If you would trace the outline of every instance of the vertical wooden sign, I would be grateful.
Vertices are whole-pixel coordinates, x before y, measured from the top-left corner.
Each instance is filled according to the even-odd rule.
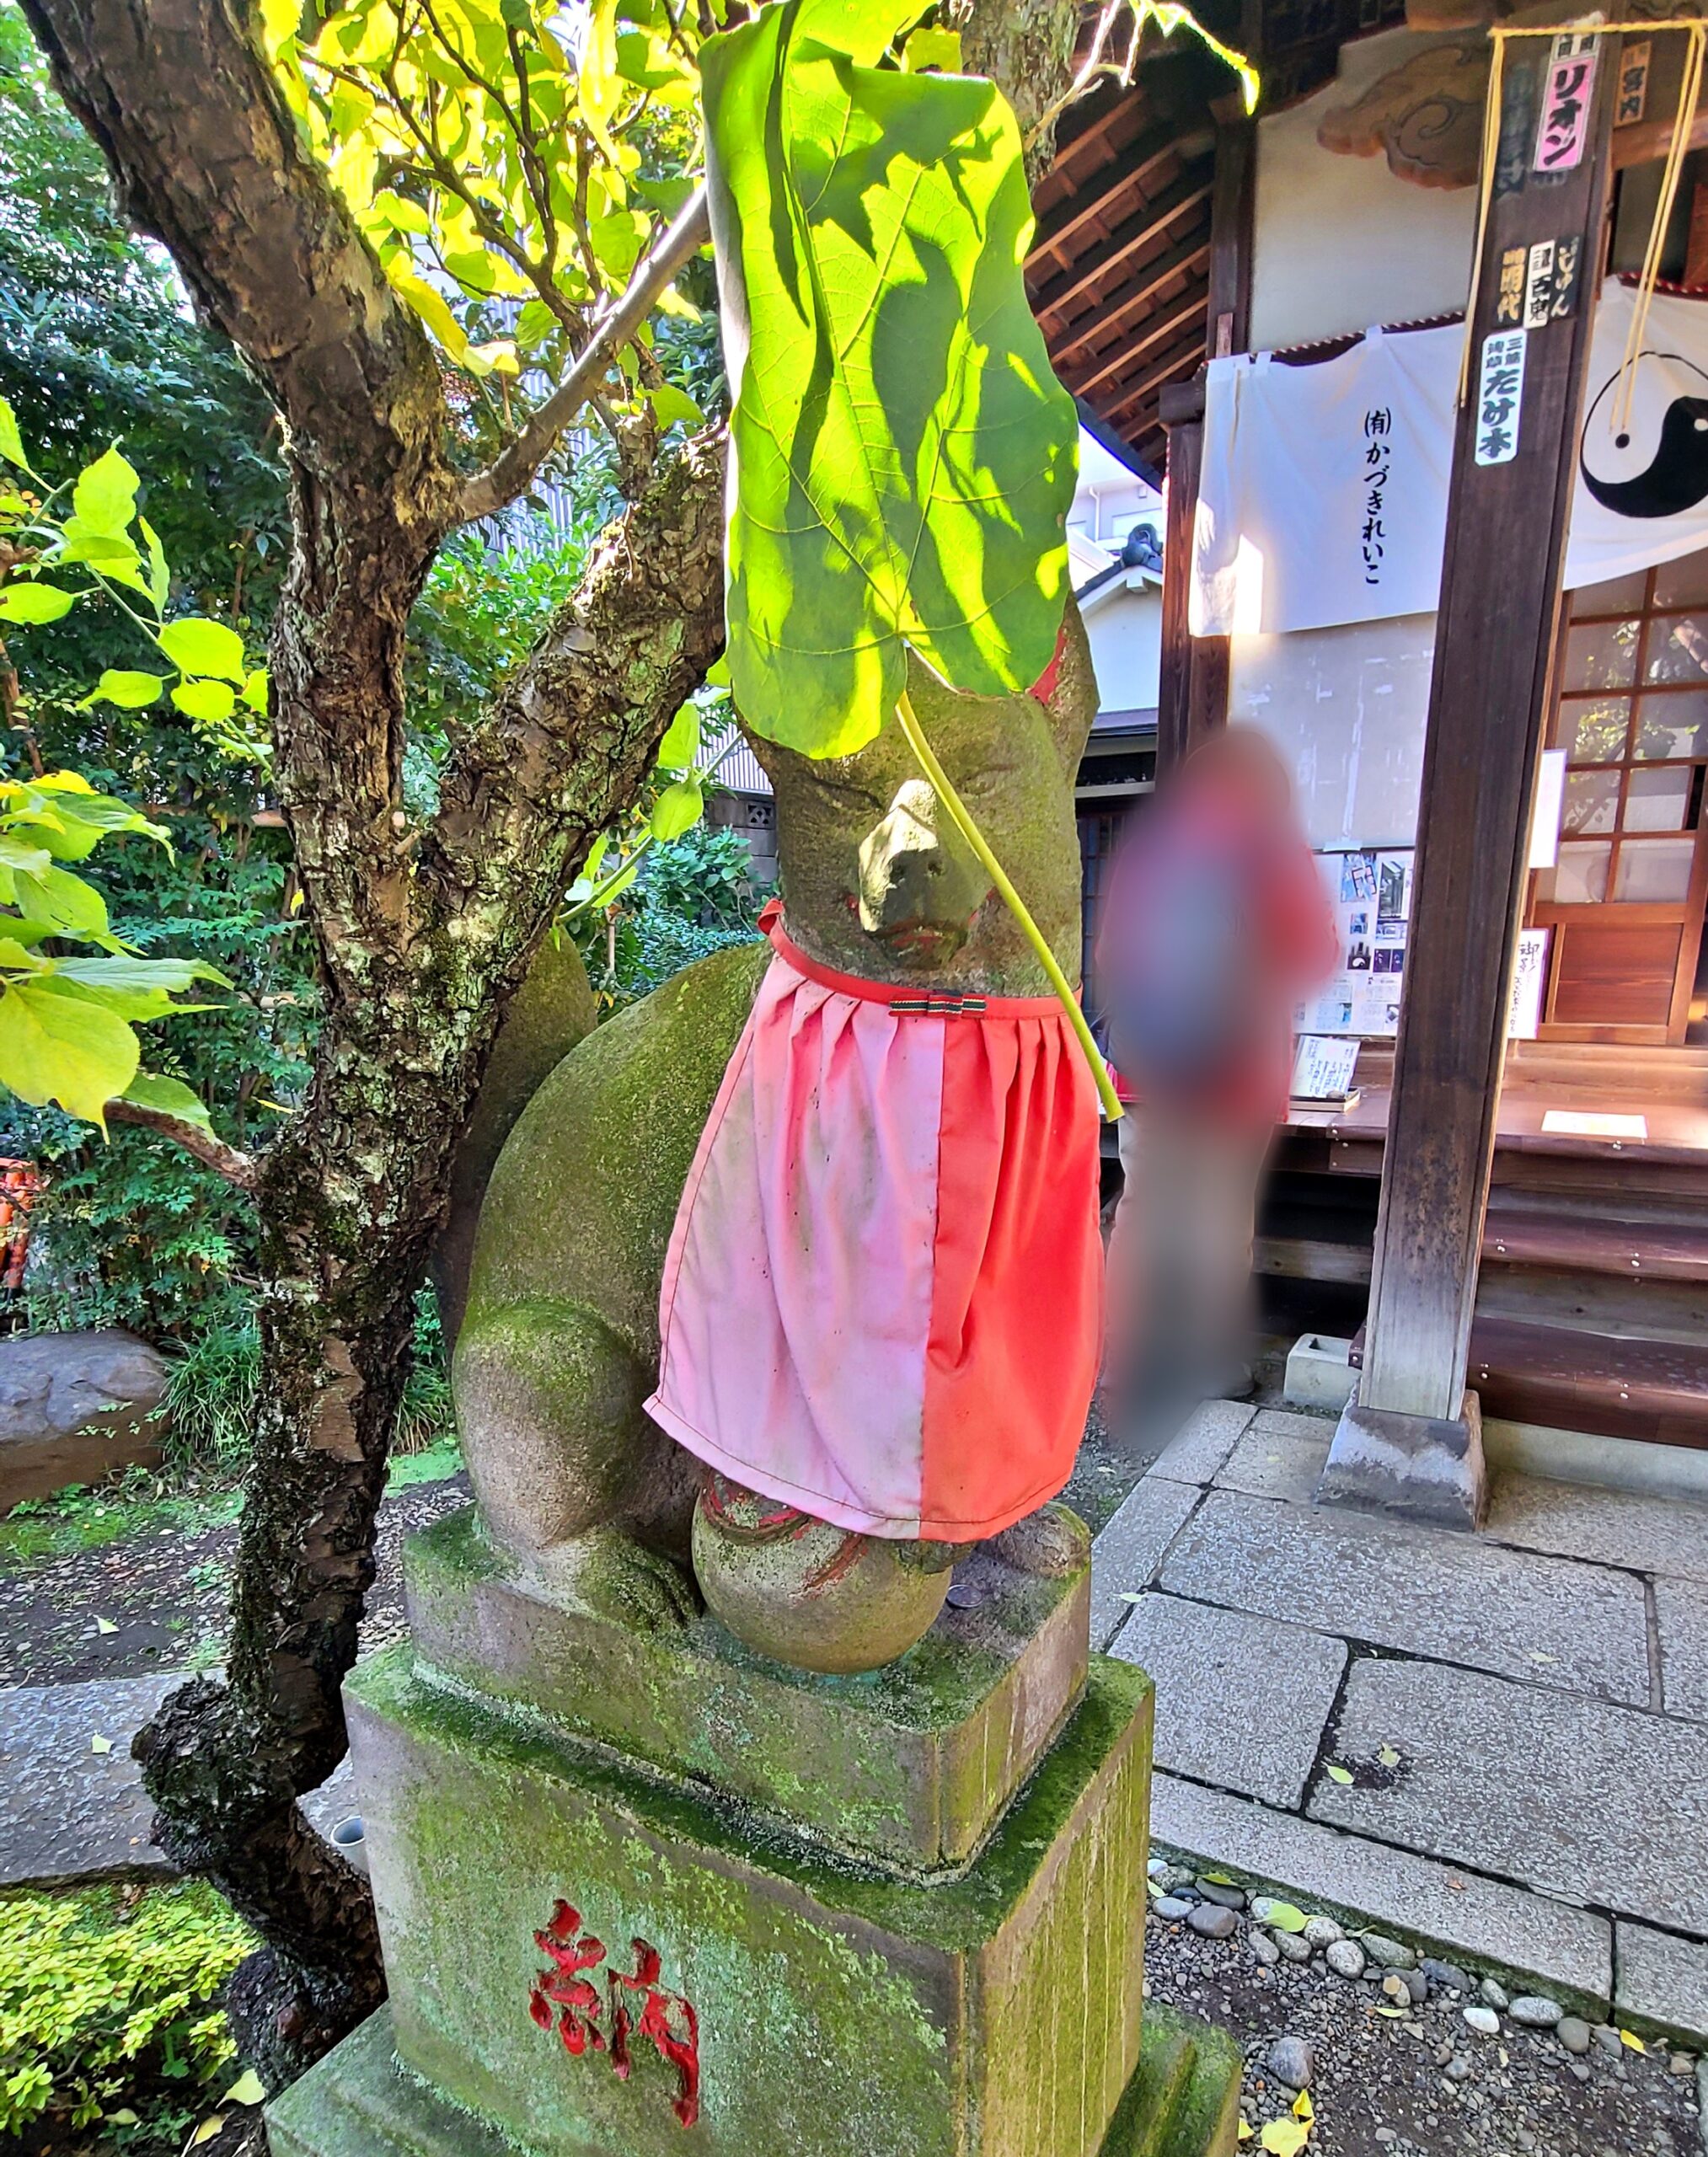
[[[1544,40],[1514,40],[1507,45],[1500,153],[1479,276],[1469,395],[1459,417],[1423,772],[1411,948],[1397,1043],[1361,1401],[1371,1408],[1448,1421],[1460,1416],[1525,867],[1529,815],[1560,605],[1561,563],[1593,307],[1577,294],[1595,290],[1609,195],[1609,143],[1620,84],[1616,31],[1558,50]]]

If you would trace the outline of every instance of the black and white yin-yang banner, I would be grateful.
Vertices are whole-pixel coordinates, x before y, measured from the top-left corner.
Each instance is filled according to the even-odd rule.
[[[1316,365],[1287,365],[1266,354],[1213,361],[1208,370],[1203,462],[1194,535],[1188,621],[1195,635],[1297,630],[1432,611],[1438,600],[1462,333],[1456,327],[1370,334],[1341,356]],[[1636,298],[1633,289],[1612,278],[1604,285],[1594,323],[1565,572],[1568,588],[1603,581],[1708,548],[1708,300],[1656,293],[1650,308],[1627,417],[1620,413],[1618,380]],[[1524,451],[1522,393],[1506,416],[1498,462]],[[1472,391],[1480,399],[1490,368],[1473,368]]]
[[[1627,575],[1708,547],[1708,300],[1656,292],[1649,308],[1626,415],[1618,385],[1636,298],[1634,289],[1609,279],[1604,287],[1593,328],[1564,582],[1572,588]]]

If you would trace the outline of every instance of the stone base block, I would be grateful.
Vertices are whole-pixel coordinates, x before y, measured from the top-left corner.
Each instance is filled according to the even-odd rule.
[[[409,1648],[396,1648],[361,1665],[347,1687],[357,1786],[387,1964],[394,2041],[402,2062],[448,2103],[541,2157],[1087,2157],[1101,2148],[1139,2061],[1152,1694],[1142,1671],[1097,1658],[1080,1708],[965,1875],[931,1885],[855,1871],[760,1828],[751,1812],[711,1805],[528,1723],[425,1683]],[[316,2146],[293,2091],[281,2148]]]
[[[1357,1375],[1350,1361],[1352,1342],[1347,1338],[1319,1334],[1304,1334],[1297,1339],[1287,1355],[1283,1398],[1291,1407],[1340,1411],[1344,1409],[1355,1388]]]
[[[1489,1493],[1479,1395],[1467,1389],[1458,1418],[1439,1419],[1362,1406],[1355,1392],[1341,1414],[1314,1496],[1317,1505],[1345,1507],[1429,1526],[1476,1530],[1486,1517]]]
[[[493,2128],[447,2102],[399,2063],[389,2008],[383,2008],[268,2109],[266,2118],[273,2157],[515,2157],[515,2148]],[[1139,2063],[1095,2157],[1234,2157],[1237,2146],[1241,2070],[1240,2050],[1223,2032],[1164,2007],[1146,2007]],[[792,2157],[792,2152],[753,2152],[753,2157]],[[683,2157],[692,2157],[692,2133],[683,2137]],[[847,2157],[868,2157],[849,2144]],[[881,2146],[900,2152],[900,2143]]]
[[[427,1678],[440,1673],[458,1689],[529,1710],[570,1736],[591,1740],[689,1790],[748,1804],[784,1828],[859,1859],[929,1877],[964,1869],[1073,1711],[1084,1684],[1089,1632],[1090,1561],[1063,1580],[1029,1576],[984,1550],[956,1571],[957,1608],[946,1608],[925,1638],[896,1664],[862,1677],[826,1678],[771,1662],[747,1650],[709,1614],[685,1631],[648,1635],[548,1599],[518,1580],[482,1533],[473,1507],[410,1539],[404,1563],[412,1636]]]

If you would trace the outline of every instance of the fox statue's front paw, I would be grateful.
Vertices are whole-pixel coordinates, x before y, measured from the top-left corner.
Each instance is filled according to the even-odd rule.
[[[1091,1538],[1084,1523],[1065,1506],[1052,1502],[991,1539],[991,1546],[1002,1559],[1021,1572],[1040,1578],[1064,1578],[1079,1570],[1089,1560]]]
[[[525,1569],[538,1588],[551,1599],[637,1632],[659,1634],[678,1630],[694,1621],[701,1608],[692,1581],[682,1567],[617,1530],[602,1528],[529,1555]]]

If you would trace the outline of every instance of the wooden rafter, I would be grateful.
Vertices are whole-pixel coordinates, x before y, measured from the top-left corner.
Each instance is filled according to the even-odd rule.
[[[1108,302],[1081,318],[1084,332],[1055,345],[1052,357],[1059,372],[1064,372],[1107,356],[1111,339],[1118,343],[1119,353],[1110,372],[1116,371],[1131,356],[1131,345],[1119,335],[1133,318],[1144,313],[1174,281],[1207,268],[1212,244],[1208,230],[1199,228],[1159,256],[1143,265],[1132,283],[1122,286]]]
[[[1095,296],[1095,287],[1142,253],[1147,244],[1208,203],[1212,190],[1211,166],[1207,159],[1183,171],[1160,195],[1140,206],[1105,240],[1080,256],[1069,270],[1036,292],[1033,309],[1047,331],[1076,299]]]
[[[1203,324],[1207,314],[1207,297],[1201,294],[1182,310],[1177,320],[1185,325],[1185,333],[1117,398],[1105,407],[1107,416],[1118,426],[1135,408],[1154,400],[1165,383],[1192,372],[1202,361]]]
[[[1110,163],[1100,169],[1066,201],[1058,217],[1041,219],[1025,267],[1035,275],[1041,266],[1065,270],[1073,256],[1073,243],[1093,237],[1091,228],[1129,206],[1132,194],[1144,195],[1159,171],[1177,152],[1181,132],[1176,122],[1165,119],[1146,129]]]
[[[1111,417],[1122,413],[1159,380],[1159,355],[1172,351],[1181,337],[1207,318],[1207,292],[1201,282],[1187,287],[1144,326],[1143,334],[1125,346],[1118,366],[1106,366],[1099,374],[1070,384],[1077,394],[1093,399],[1099,409]]]

